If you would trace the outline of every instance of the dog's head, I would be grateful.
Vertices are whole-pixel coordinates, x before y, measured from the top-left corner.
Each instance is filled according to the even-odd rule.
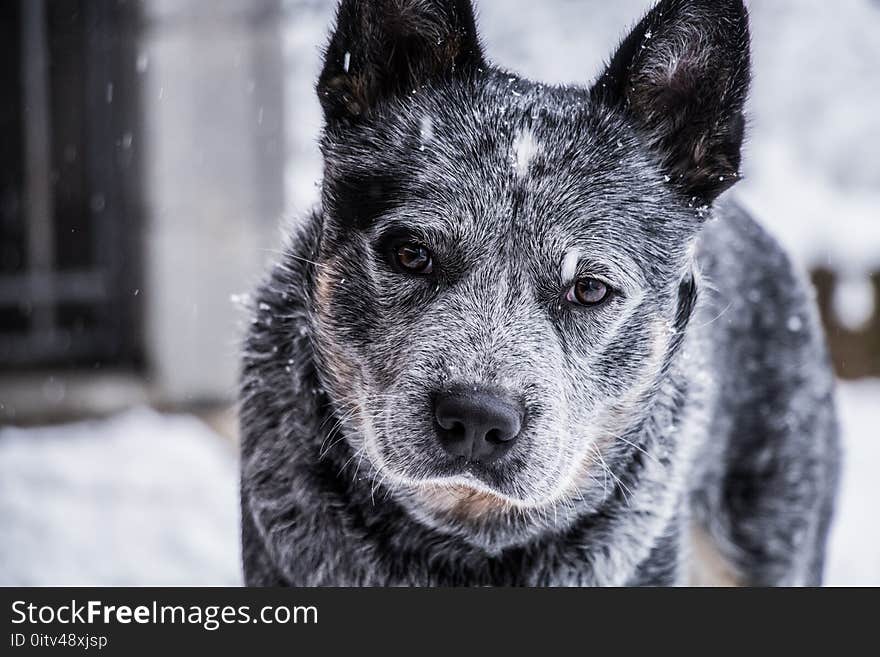
[[[664,0],[636,26],[592,88],[560,88],[533,83],[493,67],[483,57],[470,0],[344,0],[317,87],[326,118],[324,137],[323,228],[314,293],[316,343],[325,382],[350,442],[386,484],[431,522],[485,525],[489,516],[550,506],[608,481],[604,456],[627,428],[639,421],[686,326],[695,297],[692,246],[709,204],[738,178],[749,70],[747,14],[740,0]]]

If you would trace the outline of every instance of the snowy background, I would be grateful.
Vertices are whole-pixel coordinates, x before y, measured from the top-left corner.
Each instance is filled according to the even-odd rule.
[[[236,450],[234,444],[191,415],[163,415],[144,406],[106,419],[26,429],[9,426],[0,428],[0,584],[234,584],[239,582]],[[751,105],[751,138],[745,162],[746,179],[735,192],[791,251],[804,270],[825,265],[844,276],[835,298],[835,310],[844,326],[858,329],[876,311],[868,276],[880,266],[880,3],[870,0],[752,0],[755,77]],[[477,4],[489,57],[510,69],[551,82],[582,84],[592,79],[626,29],[651,3],[645,0],[483,0]],[[862,380],[840,384],[839,397],[846,453],[846,467],[839,510],[833,531],[827,582],[834,585],[880,585],[880,476],[880,380]],[[316,199],[320,167],[315,141],[320,125],[319,107],[311,88],[319,67],[319,52],[332,16],[332,3],[318,0],[286,0],[283,30],[287,138],[286,201],[290,217],[310,207]]]

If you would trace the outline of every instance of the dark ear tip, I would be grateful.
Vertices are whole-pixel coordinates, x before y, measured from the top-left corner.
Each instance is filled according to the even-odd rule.
[[[697,6],[710,10],[728,12],[735,12],[743,15],[747,14],[747,8],[744,0],[664,0],[659,3],[658,7],[662,7],[663,4],[672,5],[678,8],[683,9],[691,8]]]
[[[471,0],[342,0],[338,5],[334,30],[324,54],[324,65],[317,84],[317,91],[327,121],[354,120],[370,114],[381,101],[400,96],[422,86],[463,76],[485,65],[480,44]]]
[[[689,16],[696,18],[712,19],[714,21],[723,18],[731,20],[739,28],[748,29],[748,20],[749,16],[748,9],[744,0],[662,0],[649,12],[648,17],[654,16],[658,21],[667,16]]]
[[[595,101],[623,112],[645,138],[648,146],[658,157],[660,163],[686,197],[707,205],[737,181],[745,126],[743,111],[750,80],[748,13],[743,0],[661,0],[626,38],[590,92]]]

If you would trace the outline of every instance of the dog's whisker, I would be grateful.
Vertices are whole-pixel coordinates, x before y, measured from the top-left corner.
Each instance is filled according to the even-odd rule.
[[[630,501],[627,493],[632,494],[630,490],[611,469],[606,462],[599,449],[594,444],[595,452],[605,470],[615,483],[620,487],[622,495],[627,506],[629,506]]]
[[[616,439],[634,448],[647,457],[656,463],[662,465],[662,463],[657,457],[650,453],[642,447],[625,438],[622,436],[617,436]]]
[[[690,330],[700,329],[705,328],[718,321],[732,308],[734,301],[731,300],[715,317],[709,320],[702,324],[696,326]]]

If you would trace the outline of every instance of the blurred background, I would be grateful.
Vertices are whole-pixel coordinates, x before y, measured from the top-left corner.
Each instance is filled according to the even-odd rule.
[[[239,584],[235,395],[238,341],[247,318],[238,307],[280,245],[283,226],[317,202],[321,169],[316,142],[321,123],[313,86],[335,3],[330,0],[4,0],[0,5],[0,472],[0,585]],[[750,109],[752,127],[743,183],[733,191],[788,248],[814,285],[840,381],[839,397],[847,458],[841,503],[833,531],[828,583],[880,585],[880,397],[880,41],[880,2],[873,0],[751,0],[755,76]],[[488,55],[496,62],[528,76],[558,83],[587,84],[651,0],[477,0]]]

